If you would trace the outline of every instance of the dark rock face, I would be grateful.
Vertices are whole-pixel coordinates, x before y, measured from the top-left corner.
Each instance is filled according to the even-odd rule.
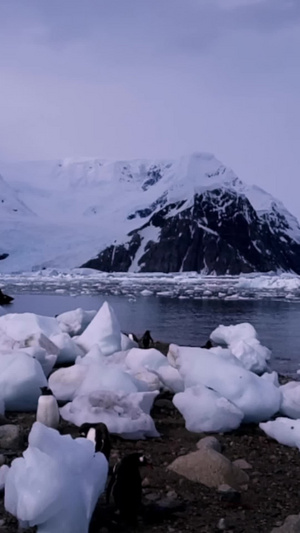
[[[163,206],[154,212],[147,223],[128,234],[129,239],[125,244],[107,247],[98,256],[81,266],[106,271],[128,271],[138,251],[137,270],[141,272],[167,272],[194,271],[217,275],[275,271],[279,269],[300,274],[300,244],[288,234],[289,225],[284,214],[274,209],[260,217],[246,197],[228,189],[214,189],[194,196],[194,204],[190,207],[184,208],[185,201]],[[159,229],[159,236],[155,242],[150,240],[145,241],[142,230],[149,229]]]

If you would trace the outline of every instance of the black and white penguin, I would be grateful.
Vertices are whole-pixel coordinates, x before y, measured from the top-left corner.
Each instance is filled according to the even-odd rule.
[[[0,305],[6,305],[11,303],[14,299],[14,298],[10,296],[3,293],[1,289],[0,290]]]
[[[213,348],[213,344],[211,340],[209,338],[204,345],[200,347],[202,348],[209,349]]]
[[[60,416],[57,401],[52,392],[48,387],[41,387],[41,394],[38,400],[37,412],[36,415],[36,420],[49,427],[53,428],[57,428],[59,424]]]
[[[81,435],[90,440],[94,443],[95,447],[95,452],[102,452],[105,456],[108,462],[109,461],[111,449],[111,444],[110,435],[107,426],[103,423],[94,424],[84,423],[79,429]]]
[[[110,495],[112,494],[115,504],[120,513],[121,518],[127,523],[132,525],[136,524],[137,517],[142,511],[142,481],[140,471],[140,467],[149,465],[149,463],[144,455],[140,453],[133,453],[126,456],[117,463],[113,470],[112,476],[108,485],[106,495],[106,500],[109,504]]]
[[[129,339],[137,343],[139,343],[139,341],[137,337],[134,333],[129,333],[128,336]]]
[[[149,330],[146,330],[144,334],[141,339],[140,338],[139,344],[141,348],[147,349],[154,344],[154,342],[152,338]]]

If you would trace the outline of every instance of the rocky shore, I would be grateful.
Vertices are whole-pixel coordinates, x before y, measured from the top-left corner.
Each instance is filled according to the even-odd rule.
[[[297,520],[290,518],[284,527],[281,527],[288,515],[297,515],[300,510],[300,455],[298,450],[283,446],[265,436],[256,425],[246,425],[228,434],[216,435],[221,447],[221,453],[231,462],[237,461],[238,469],[246,474],[240,488],[231,489],[222,482],[220,487],[208,487],[199,482],[192,481],[172,471],[167,467],[179,456],[187,475],[190,476],[189,453],[197,451],[197,443],[207,435],[190,433],[185,428],[183,419],[167,395],[156,400],[152,414],[161,437],[142,441],[126,441],[113,437],[113,452],[111,458],[112,465],[122,456],[133,451],[142,450],[151,460],[153,468],[144,472],[143,488],[145,505],[148,512],[140,520],[136,530],[142,533],[177,533],[188,531],[192,533],[225,531],[255,533],[285,532],[300,531],[300,526],[288,526]],[[16,457],[21,455],[27,445],[27,437],[35,417],[34,413],[7,413],[8,422],[19,428],[19,435],[11,433],[11,446],[2,435],[0,439],[0,461],[9,464]],[[105,533],[121,531],[129,531],[119,522],[112,506],[107,507],[103,497],[96,508],[90,529],[90,533]],[[17,521],[5,512],[3,493],[0,497],[0,533],[16,533],[18,529]],[[78,428],[62,421],[60,427],[61,433],[70,433],[74,436],[78,436]],[[154,512],[157,507],[169,508],[164,517]],[[207,467],[207,461],[203,460],[203,467]]]

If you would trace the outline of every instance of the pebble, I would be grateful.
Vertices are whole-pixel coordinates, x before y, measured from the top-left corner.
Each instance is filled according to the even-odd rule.
[[[233,465],[234,464],[241,469],[244,470],[252,469],[252,465],[248,463],[245,459],[241,458],[242,459],[238,459],[234,461],[233,460]]]
[[[223,530],[223,531],[227,529],[226,523],[224,518],[221,518],[218,523],[217,525],[217,529],[222,530]]]
[[[238,504],[241,498],[241,493],[233,488],[226,484],[223,484],[219,486],[217,490],[220,495],[222,500],[233,503]]]
[[[18,426],[10,424],[5,424],[7,425],[0,426],[0,448],[4,449],[5,450],[13,450],[18,449],[20,442],[20,431]]]

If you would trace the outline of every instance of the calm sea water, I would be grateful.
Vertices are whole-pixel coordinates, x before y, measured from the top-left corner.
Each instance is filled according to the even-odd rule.
[[[169,342],[173,342],[185,345],[199,346],[205,342],[214,328],[221,324],[226,325],[249,322],[256,328],[261,342],[272,350],[273,354],[272,367],[283,374],[295,374],[300,365],[300,302],[294,302],[267,300],[237,301],[211,300],[195,300],[152,297],[138,297],[134,299],[129,299],[123,296],[81,295],[76,296],[43,294],[15,294],[15,302],[3,309],[5,313],[21,312],[32,312],[43,315],[50,316],[80,307],[89,310],[97,310],[106,299],[113,306],[123,330],[140,334],[149,328],[154,339]]]

